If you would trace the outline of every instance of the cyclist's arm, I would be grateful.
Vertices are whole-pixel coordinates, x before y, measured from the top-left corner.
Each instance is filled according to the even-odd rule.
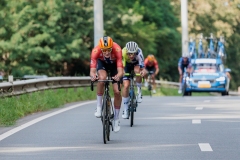
[[[117,45],[116,54],[115,53],[116,57],[117,61],[116,59],[117,63],[116,61],[117,65],[117,71],[118,69],[117,77],[121,78],[123,75],[123,67],[122,54],[122,50],[119,45],[118,47]]]
[[[122,50],[122,57],[123,67],[127,66],[126,65],[126,55],[127,57],[126,53],[127,55],[126,51],[127,53],[126,48],[125,46]]]
[[[178,66],[179,75],[182,75],[182,71],[183,72],[180,66]]]
[[[97,72],[96,68],[90,68],[90,75],[91,81],[95,81],[99,78],[97,76]]]
[[[90,76],[92,81],[94,81],[98,78],[96,78],[97,72],[96,68],[97,66],[97,61],[100,51],[96,46],[92,51],[91,54],[90,70]]]
[[[183,72],[181,68],[182,62],[182,58],[180,58],[178,62],[178,69],[179,75],[182,75],[182,71]]]
[[[156,70],[155,73],[155,77],[159,72],[159,68],[158,63],[155,59],[154,64],[154,66]]]
[[[139,47],[139,52],[137,56],[138,62],[139,65],[141,69],[145,67],[144,61],[144,57],[141,49]]]

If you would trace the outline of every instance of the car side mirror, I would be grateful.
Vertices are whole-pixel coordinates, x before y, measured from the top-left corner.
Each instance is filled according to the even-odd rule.
[[[227,72],[231,72],[231,69],[227,68],[223,71]]]

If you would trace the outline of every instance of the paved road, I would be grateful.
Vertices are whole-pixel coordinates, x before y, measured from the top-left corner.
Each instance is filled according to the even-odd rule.
[[[119,133],[111,133],[111,141],[107,144],[103,144],[102,137],[102,128],[100,120],[94,117],[95,102],[73,104],[67,107],[31,116],[21,120],[18,127],[14,128],[0,128],[0,160],[10,160],[37,160],[70,159],[74,160],[83,159],[103,159],[140,160],[144,159],[179,160],[240,160],[240,101],[239,97],[223,97],[219,96],[207,97],[191,97],[144,97],[144,101],[140,104],[135,117],[135,123],[133,127],[129,127],[129,120],[125,120],[121,119],[121,129]]]

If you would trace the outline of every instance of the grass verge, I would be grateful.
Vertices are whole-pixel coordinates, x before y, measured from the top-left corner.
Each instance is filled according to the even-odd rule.
[[[96,93],[91,91],[90,91],[89,87],[85,87],[87,88],[79,88],[75,89],[71,88],[67,89],[62,89],[48,90],[30,93],[12,97],[1,98],[0,101],[0,126],[9,126],[15,124],[16,120],[29,114],[41,111],[44,111],[61,106],[67,103],[84,100],[91,100],[96,98]]]
[[[27,115],[37,112],[44,111],[62,106],[67,103],[85,100],[91,100],[96,99],[96,89],[92,92],[89,87],[80,88],[74,89],[75,88],[48,90],[42,91],[11,97],[0,98],[0,126],[7,126],[14,125],[18,119]],[[180,96],[182,95],[177,93],[177,89],[161,87],[157,89],[157,93],[153,96]],[[142,91],[143,96],[145,95],[149,95],[149,91],[143,86]],[[193,96],[208,96],[211,95],[207,93],[205,94],[197,93],[193,93]],[[111,88],[110,90],[111,95],[113,95]]]

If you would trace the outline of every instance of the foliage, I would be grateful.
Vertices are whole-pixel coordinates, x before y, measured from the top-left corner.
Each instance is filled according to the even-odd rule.
[[[65,1],[61,0],[44,0],[40,1],[36,0],[31,1],[23,0],[18,1],[18,3],[6,0],[2,2],[0,14],[4,17],[4,23],[1,23],[0,30],[0,48],[1,60],[0,67],[4,69],[9,74],[16,76],[22,76],[25,74],[42,74],[53,75],[60,71],[63,67],[63,62],[70,62],[74,59],[80,59],[80,61],[89,58],[89,55],[84,53],[89,52],[92,41],[89,37],[92,35],[91,31],[93,22],[92,1],[82,1],[80,2],[72,0]],[[89,26],[87,30],[85,27]]]
[[[237,45],[240,37],[240,26],[239,28],[240,20],[240,3],[238,0],[224,1],[202,0],[188,0],[188,23],[189,35],[193,37],[198,37],[200,33],[203,33],[204,37],[209,37],[212,32],[216,37],[225,36],[225,44],[227,56],[226,67],[231,68],[232,79],[230,85],[231,89],[236,90],[239,85],[240,87],[240,81],[237,80],[240,78],[240,72],[238,68],[240,67],[240,46]],[[173,0],[171,3],[177,13],[179,13],[180,9],[180,0]],[[175,14],[179,17],[180,18],[179,14]],[[205,46],[206,49],[206,42],[204,42]]]
[[[5,70],[6,76],[11,73],[15,77],[21,77],[27,74],[44,74],[50,76],[56,76],[61,75],[72,76],[89,75],[89,59],[91,50],[94,46],[93,41],[93,0],[18,0],[20,1],[1,0],[0,5],[0,70]],[[143,51],[145,57],[149,54],[153,54],[157,57],[160,68],[160,74],[161,78],[173,81],[178,81],[177,66],[178,59],[181,55],[181,44],[180,5],[181,1],[177,0],[166,0],[162,1],[152,0],[103,0],[104,23],[105,35],[110,35],[122,48],[130,40],[136,41]],[[188,0],[188,11],[189,35],[196,37],[201,33],[208,37],[211,32],[218,37],[222,35],[226,38],[227,62],[227,67],[232,69],[232,78],[231,88],[235,88],[240,85],[238,81],[240,73],[237,67],[240,67],[239,60],[239,46],[235,45],[240,40],[239,24],[240,20],[239,15],[240,4],[238,0],[224,1],[217,2],[212,0]]]

